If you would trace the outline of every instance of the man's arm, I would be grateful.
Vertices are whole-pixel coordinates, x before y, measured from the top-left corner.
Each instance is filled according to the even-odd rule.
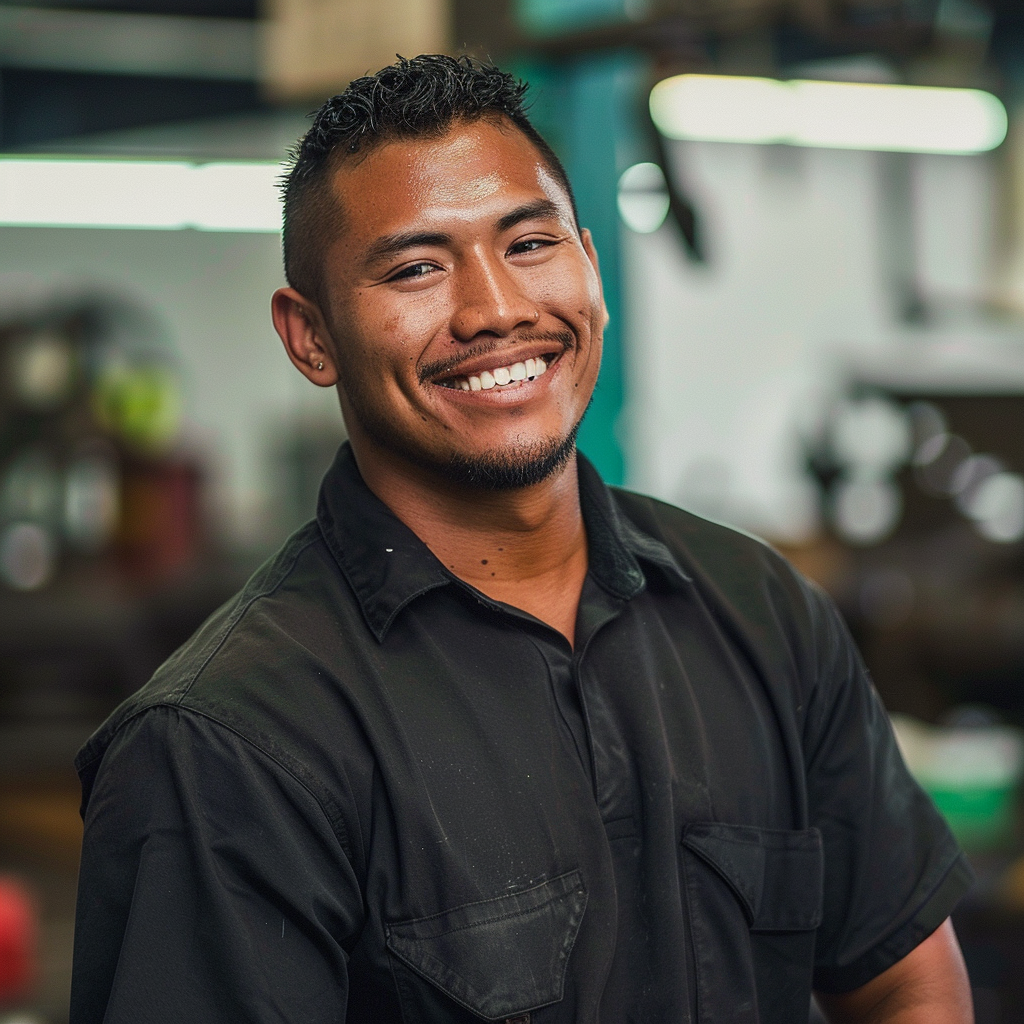
[[[73,1024],[211,1024],[345,1021],[348,987],[346,941],[362,927],[362,903],[358,883],[334,831],[312,793],[274,759],[227,728],[178,707],[160,706],[148,709],[123,726],[107,750],[88,798],[79,891],[70,1019]]]
[[[974,1018],[969,983],[961,951],[951,922],[948,918],[937,930],[902,959],[866,984],[847,993],[818,993],[815,998],[827,1019],[834,1024],[973,1024]]]

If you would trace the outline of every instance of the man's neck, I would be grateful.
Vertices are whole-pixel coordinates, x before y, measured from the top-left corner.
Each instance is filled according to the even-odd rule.
[[[374,458],[361,459],[356,451],[357,462],[367,486],[410,528],[451,572],[491,598],[524,610],[562,633],[572,644],[580,595],[587,568],[587,543],[580,505],[575,455],[564,467],[540,483],[523,489],[491,491],[453,485],[428,474]]]

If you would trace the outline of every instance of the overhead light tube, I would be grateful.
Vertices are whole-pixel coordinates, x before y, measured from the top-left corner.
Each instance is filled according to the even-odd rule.
[[[191,228],[204,231],[279,232],[281,227],[281,205],[277,186],[283,167],[277,161],[195,164],[180,161],[42,158],[0,158],[0,225],[175,230]]]
[[[1004,140],[1008,123],[1006,110],[998,98],[982,90],[806,80],[783,81],[766,78],[688,74],[665,79],[654,87],[650,96],[651,115],[660,132],[671,139],[758,144],[784,144],[807,147],[946,154],[972,154],[992,150]]]

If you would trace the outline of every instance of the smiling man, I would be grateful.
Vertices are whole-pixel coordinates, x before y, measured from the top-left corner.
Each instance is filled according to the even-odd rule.
[[[832,605],[762,543],[657,502],[603,485],[574,442],[598,375],[605,314],[596,255],[561,165],[523,115],[523,88],[492,66],[427,55],[359,80],[319,110],[286,182],[285,264],[289,285],[273,295],[273,320],[294,365],[318,386],[336,387],[350,438],[324,481],[316,516],[91,739],[79,756],[86,824],[76,936],[72,1024],[162,1022],[427,1022],[793,1024],[808,1017],[812,989],[831,1020],[943,1024],[971,1020],[969,989],[948,914],[970,883],[970,871],[932,805],[907,775],[869,680]]]

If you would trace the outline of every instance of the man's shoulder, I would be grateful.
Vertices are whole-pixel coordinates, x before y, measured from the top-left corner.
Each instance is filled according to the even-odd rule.
[[[708,519],[666,502],[631,490],[615,487],[609,489],[619,512],[639,530],[664,544],[686,574],[700,579],[711,576],[721,585],[733,582],[746,586],[763,577],[775,577],[800,589],[807,585],[786,559],[765,540],[734,526]]]
[[[710,520],[649,496],[618,488],[610,489],[619,512],[640,532],[663,545],[718,620],[732,620],[736,634],[764,642],[778,652],[780,644],[791,651],[801,648],[807,652],[837,643],[838,615],[830,598],[815,584],[805,578],[765,540],[732,526]]]
[[[75,761],[79,771],[101,757],[118,731],[137,717],[159,707],[175,707],[221,719],[217,706],[231,707],[232,691],[261,686],[274,672],[274,665],[287,647],[302,645],[293,624],[306,622],[322,603],[317,588],[335,586],[330,558],[315,521],[295,532],[275,554],[256,570],[239,592],[212,613],[193,635],[159,667],[149,682],[125,700],[83,746]]]

